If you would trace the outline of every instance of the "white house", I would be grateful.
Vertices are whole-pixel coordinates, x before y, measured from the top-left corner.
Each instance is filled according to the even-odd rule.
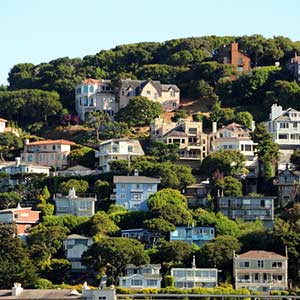
[[[279,145],[280,152],[284,155],[288,156],[292,154],[294,149],[300,148],[300,112],[292,108],[288,108],[287,110],[283,110],[282,106],[275,104],[273,104],[271,108],[271,113],[269,114],[269,118],[265,123],[268,130],[273,136],[273,140]]]
[[[83,197],[77,196],[74,188],[73,188],[69,190],[69,194],[67,196],[57,195],[54,196],[55,206],[55,214],[58,215],[62,215],[69,214],[77,216],[85,216],[92,217],[95,213],[95,206],[96,198],[95,196]]]
[[[140,143],[138,140],[126,139],[113,139],[102,142],[99,146],[99,150],[96,152],[96,156],[99,160],[99,168],[101,173],[110,172],[110,167],[109,162],[116,160],[126,160],[130,161],[132,158],[144,155],[144,152]]]
[[[81,120],[85,120],[88,113],[96,111],[102,111],[108,113],[112,118],[118,110],[118,105],[116,102],[116,98],[110,80],[106,80],[86,79],[79,84],[75,88],[75,107],[78,114]]]
[[[119,286],[129,288],[160,288],[161,286],[162,277],[160,273],[161,266],[156,264],[149,264],[141,266],[136,266],[131,264],[126,266],[125,276],[119,277]]]
[[[81,235],[74,234],[67,236],[68,237],[63,240],[63,248],[65,252],[65,258],[69,260],[71,264],[72,270],[80,271],[81,270],[86,270],[86,268],[81,262],[81,257],[83,253],[84,252],[91,246],[93,242],[92,238],[83,236]]]

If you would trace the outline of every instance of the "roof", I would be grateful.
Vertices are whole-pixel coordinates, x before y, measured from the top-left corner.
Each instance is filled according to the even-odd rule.
[[[116,183],[154,183],[158,184],[161,182],[160,179],[156,178],[154,178],[143,176],[114,176],[113,178],[113,182]]]
[[[245,126],[234,122],[232,123],[228,124],[230,125],[225,126],[218,130],[220,131],[224,129],[226,129],[236,133],[249,133],[251,130]]]
[[[76,234],[72,234],[70,235],[69,235],[65,238],[68,239],[81,239],[79,240],[83,239],[86,239],[87,240],[92,238],[81,235]]]
[[[286,259],[286,257],[275,253],[276,252],[272,252],[257,250],[252,250],[245,253],[238,255],[237,254],[237,258],[250,259]]]
[[[0,117],[0,121],[3,122],[9,122],[5,119]]]
[[[83,297],[79,294],[77,294],[71,289],[24,289],[20,294],[16,296],[12,296],[12,290],[0,290],[0,299],[32,299],[48,300],[53,299],[63,300],[66,299],[80,299]]]
[[[294,120],[290,117],[290,113],[298,113],[300,112],[292,108],[288,108],[287,110],[283,111],[282,112],[278,117],[274,118],[274,120],[279,121],[287,121]]]
[[[83,79],[82,83],[87,84],[101,84],[102,80],[92,79],[93,78],[88,78],[84,80]]]
[[[5,212],[13,212],[23,210],[32,210],[32,207],[23,207],[19,206],[16,208],[11,208],[0,210],[0,213]],[[36,211],[34,212],[40,213],[40,211]]]
[[[75,166],[67,168],[65,171],[93,171],[92,169],[85,167],[81,165],[75,165]]]
[[[60,139],[62,140],[45,140],[32,142],[27,144],[27,145],[31,146],[32,145],[38,145],[55,144],[71,145],[75,145],[76,143],[71,141]]]
[[[177,130],[179,128],[175,128],[171,130],[164,135],[164,137],[172,136],[173,137],[188,137],[188,133],[187,135],[185,132]]]
[[[159,264],[146,264],[141,266],[137,266],[133,264],[127,264],[126,267],[126,269],[131,268],[141,268],[150,267],[148,266],[158,269],[162,268],[161,267],[161,265]]]

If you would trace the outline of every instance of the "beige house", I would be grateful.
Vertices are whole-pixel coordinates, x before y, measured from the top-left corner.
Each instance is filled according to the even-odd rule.
[[[160,141],[167,144],[179,144],[179,150],[180,162],[188,164],[193,164],[203,160],[206,157],[208,149],[207,140],[207,134],[204,133],[202,129],[202,122],[196,122],[192,121],[182,120],[176,123],[174,122],[167,122],[161,118],[156,118],[150,125],[150,131],[151,139],[155,140]]]
[[[133,97],[138,96],[143,96],[148,98],[149,100],[160,103],[165,111],[171,111],[176,109],[179,107],[180,99],[180,90],[176,85],[172,84],[162,84],[158,81],[148,80],[144,81],[140,80],[129,80],[120,80],[119,85],[117,89],[117,97],[119,101],[120,108],[127,106],[129,102]]]
[[[246,156],[246,167],[255,171],[257,167],[257,158],[255,155],[255,145],[251,137],[251,133],[255,126],[254,122],[252,125],[252,130],[243,125],[235,123],[234,122],[226,126],[224,126],[218,130],[217,125],[214,121],[212,131],[209,135],[209,151],[212,152],[220,150],[238,150]]]
[[[236,289],[243,288],[247,288],[248,290],[264,292],[269,292],[273,290],[285,290],[288,286],[288,257],[277,254],[273,252],[261,251],[255,251],[254,250],[238,255],[234,255],[233,264],[233,269]]]
[[[76,144],[74,142],[65,140],[44,140],[42,141],[31,142],[26,141],[24,148],[24,150],[21,154],[21,161],[23,162],[36,164],[44,166],[55,167],[61,169],[68,164],[67,158],[71,150],[71,146]]]

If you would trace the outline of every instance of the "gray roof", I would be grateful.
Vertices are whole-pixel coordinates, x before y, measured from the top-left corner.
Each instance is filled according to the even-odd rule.
[[[281,115],[274,119],[274,120],[279,121],[288,121],[293,120],[290,117],[289,113],[298,113],[300,112],[292,108],[288,108],[285,112],[284,110]]]
[[[81,239],[79,240],[83,239],[86,239],[87,240],[92,238],[81,235],[76,234],[72,234],[68,236],[65,238],[69,240],[74,239]]]
[[[179,128],[174,128],[176,129],[171,130],[163,136],[166,137],[188,137],[188,133],[187,135],[184,131],[176,130]]]
[[[32,299],[48,300],[55,299],[61,300],[68,299],[80,299],[83,297],[79,294],[77,294],[71,289],[27,289],[29,290],[24,289],[20,294],[16,296],[12,296],[12,290],[0,290],[0,299],[2,300],[6,299],[10,300],[17,299],[23,300]]]
[[[141,266],[137,266],[133,264],[127,264],[126,267],[126,269],[131,268],[137,268],[137,269],[141,268],[150,267],[148,266],[158,269],[162,268],[161,267],[161,265],[159,264],[146,264]]]
[[[148,177],[144,176],[114,176],[113,178],[113,182],[116,183],[155,183],[159,184],[161,179]]]

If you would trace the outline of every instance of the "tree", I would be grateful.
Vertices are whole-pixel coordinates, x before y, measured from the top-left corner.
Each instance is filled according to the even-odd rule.
[[[91,218],[90,223],[90,231],[89,235],[92,236],[98,235],[98,237],[116,233],[120,230],[118,226],[112,221],[106,213],[102,211],[99,211]]]
[[[300,149],[298,149],[294,150],[294,151],[290,158],[290,161],[293,165],[294,163],[295,168],[298,170],[300,170]]]
[[[126,122],[130,127],[135,126],[145,126],[149,125],[151,121],[158,117],[162,114],[162,107],[160,103],[151,101],[147,97],[138,96],[132,98],[127,106],[119,110],[115,118],[117,121]]]
[[[180,159],[179,158],[178,149],[179,151],[179,146],[176,144],[168,144],[158,141],[152,141],[150,144],[150,149],[149,154],[156,157],[159,163],[160,162],[165,162],[169,161],[171,162],[175,162]]]
[[[77,194],[78,193],[83,193],[87,191],[89,187],[89,185],[87,181],[79,179],[80,180],[74,179],[70,179],[70,180],[62,182],[59,186],[59,190],[60,190],[62,194],[67,195],[70,189],[74,188]]]
[[[187,111],[185,110],[179,110],[175,112],[174,116],[172,116],[171,120],[172,122],[176,122],[182,119],[187,119],[188,115]]]
[[[109,283],[117,283],[118,277],[123,274],[124,271],[127,264],[133,264],[138,266],[149,262],[149,257],[146,253],[142,244],[138,241],[134,239],[114,238],[103,238],[94,243],[87,251],[83,253],[82,257],[82,261],[85,265],[90,267],[94,269],[94,271],[100,275],[106,273],[109,279]]]
[[[6,192],[0,193],[0,209],[15,208],[21,202],[21,198],[20,194],[17,193],[12,191],[13,192]]]
[[[224,194],[224,196],[237,196],[235,197],[243,196],[242,190],[242,186],[241,182],[237,179],[231,176],[227,176],[222,179],[218,179],[215,183],[215,187],[219,190],[223,191],[222,192],[221,194]]]
[[[5,133],[0,133],[0,150],[1,160],[4,161],[5,161],[4,157],[6,153],[12,150],[18,150],[23,147],[23,143],[21,139],[14,134],[10,132],[3,132]]]
[[[69,153],[68,157],[68,161],[69,161],[71,165],[81,165],[88,168],[94,168],[95,166],[95,152],[92,148],[80,146],[76,149],[74,149]]]
[[[235,118],[238,123],[243,125],[251,129],[252,127],[253,117],[251,113],[242,111],[244,112],[240,112],[236,113]]]
[[[157,235],[161,235],[165,236],[176,229],[175,225],[170,222],[166,220],[161,217],[157,218],[152,218],[144,221],[144,225],[149,231],[159,234]]]
[[[90,112],[88,116],[87,121],[86,123],[93,128],[96,134],[96,139],[99,143],[100,139],[100,130],[101,126],[108,122],[110,122],[110,118],[108,114],[104,112],[100,111],[96,111],[94,112]]]
[[[52,215],[53,215],[54,211],[54,205],[50,203],[48,203],[49,197],[50,199],[51,195],[49,191],[47,186],[44,186],[44,187],[41,193],[38,198],[40,203],[38,204],[38,208],[40,209],[43,216]]]
[[[260,162],[262,162],[264,167],[264,176],[267,180],[273,176],[272,166],[273,162],[279,158],[279,145],[274,142],[273,141],[272,136],[267,129],[262,123],[261,123],[256,126],[255,130],[251,133],[252,139],[255,144],[256,153]]]
[[[10,289],[15,282],[22,282],[23,287],[31,286],[35,281],[37,277],[35,268],[30,258],[28,249],[17,235],[14,227],[10,225],[0,224],[0,289]]]
[[[236,150],[220,150],[210,154],[203,159],[201,167],[202,172],[208,176],[212,176],[213,173],[217,170],[222,173],[226,176],[240,174],[244,174],[246,170],[245,169],[245,162],[246,158],[240,151]]]
[[[192,222],[192,217],[191,213],[188,208],[186,198],[177,190],[166,188],[168,189],[163,189],[154,194],[149,197],[147,204],[154,217],[161,218],[175,225],[186,225]]]

